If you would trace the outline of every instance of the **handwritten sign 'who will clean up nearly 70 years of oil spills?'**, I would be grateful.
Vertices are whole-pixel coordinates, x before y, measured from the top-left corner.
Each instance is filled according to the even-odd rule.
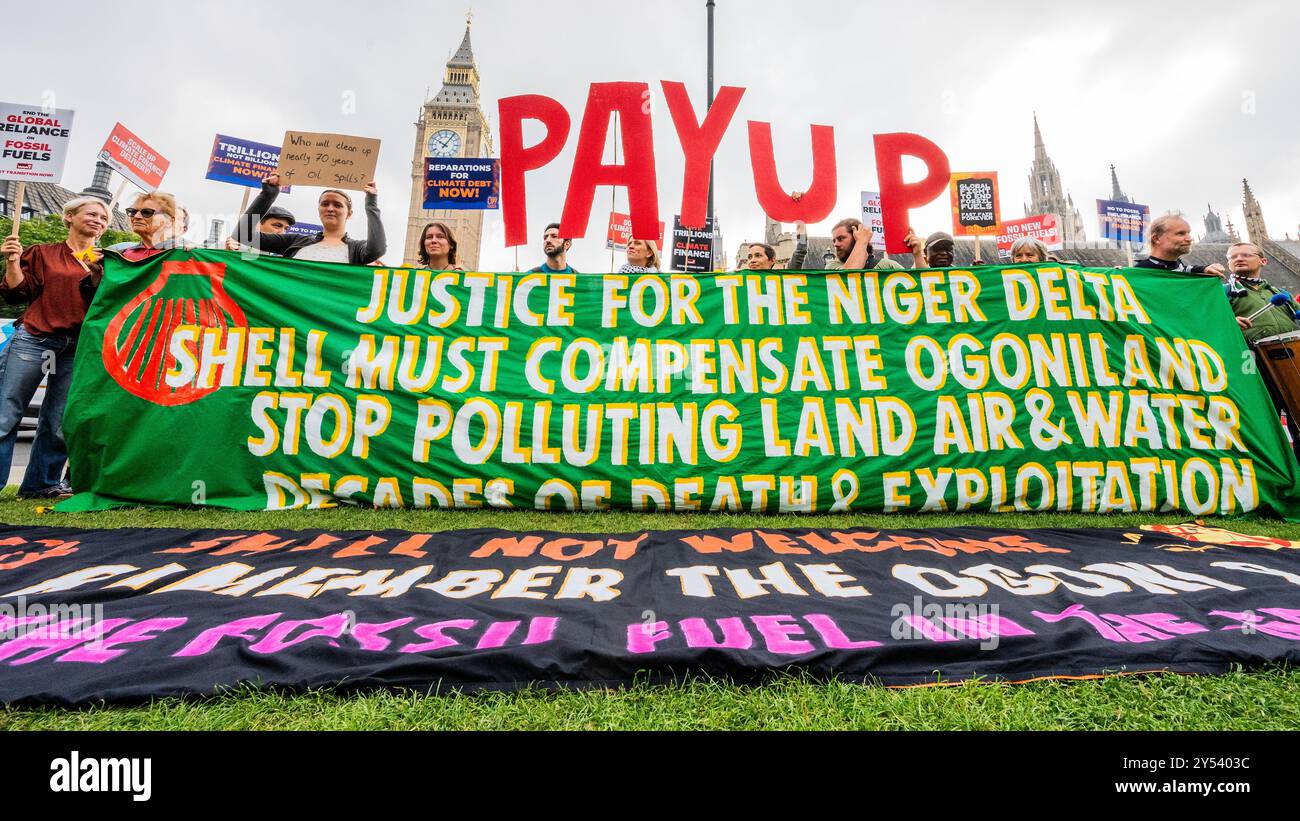
[[[375,139],[337,134],[287,131],[284,137],[278,169],[282,184],[289,185],[297,184],[358,190],[375,177],[380,141]]]

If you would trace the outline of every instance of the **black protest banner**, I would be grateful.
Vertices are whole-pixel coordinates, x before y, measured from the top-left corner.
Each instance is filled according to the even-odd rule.
[[[998,188],[996,172],[964,172],[953,174],[950,182],[954,236],[978,236],[984,234],[996,233],[1000,222],[998,211]]]
[[[681,218],[676,216],[674,222],[670,263],[671,270],[698,273],[713,270],[712,252],[715,233],[713,219],[706,219],[703,227],[698,229],[688,228],[682,225]]]
[[[1300,542],[1250,536],[1193,524],[1102,530],[1005,530],[974,528],[931,530],[719,530],[596,534],[470,530],[438,533],[131,529],[0,528],[0,702],[79,703],[213,692],[242,682],[289,687],[465,689],[618,684],[634,679],[674,680],[691,671],[755,682],[778,668],[899,686],[982,677],[1016,681],[1167,669],[1195,674],[1300,657]]]

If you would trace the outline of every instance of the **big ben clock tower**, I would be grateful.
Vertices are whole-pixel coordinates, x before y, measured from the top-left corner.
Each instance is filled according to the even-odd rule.
[[[484,213],[480,210],[427,210],[423,208],[425,158],[491,157],[493,152],[491,134],[479,101],[479,76],[472,52],[469,20],[461,45],[446,65],[443,86],[436,96],[424,103],[417,123],[412,168],[412,190],[403,262],[410,265],[418,265],[418,245],[423,228],[430,222],[439,221],[450,226],[457,240],[457,263],[468,271],[478,268]]]

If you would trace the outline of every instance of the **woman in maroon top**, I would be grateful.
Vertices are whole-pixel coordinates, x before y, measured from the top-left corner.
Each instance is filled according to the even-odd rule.
[[[94,245],[110,223],[107,205],[96,198],[82,197],[67,202],[62,215],[70,233],[64,243],[37,244],[24,249],[16,235],[6,238],[0,248],[6,264],[0,297],[11,303],[28,303],[0,360],[0,483],[7,482],[18,428],[25,410],[47,372],[49,379],[32,452],[19,492],[20,497],[60,498],[72,494],[62,476],[67,457],[62,422],[78,335],[87,307],[80,284],[89,276],[96,285],[103,272]]]

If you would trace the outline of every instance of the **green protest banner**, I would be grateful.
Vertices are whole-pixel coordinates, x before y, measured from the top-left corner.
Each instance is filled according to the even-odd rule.
[[[84,492],[60,505],[61,510],[98,509],[122,504],[205,505],[246,510],[337,505],[786,512],[1019,511],[1181,511],[1193,514],[1300,513],[1297,465],[1217,279],[1155,270],[1083,268],[1058,264],[916,271],[608,275],[472,273],[362,267],[195,249],[130,263],[112,256],[82,333],[66,419],[74,482]]]

